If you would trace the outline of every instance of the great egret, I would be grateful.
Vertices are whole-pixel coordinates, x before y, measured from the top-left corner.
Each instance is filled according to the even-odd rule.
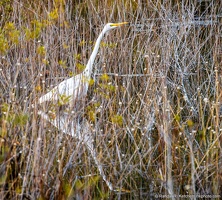
[[[93,64],[99,48],[100,43],[105,33],[111,30],[128,23],[129,22],[123,22],[119,23],[110,23],[106,24],[99,36],[97,40],[93,51],[86,66],[86,67],[83,72],[77,75],[63,81],[58,85],[51,90],[51,91],[39,98],[39,102],[40,104],[46,101],[55,101],[59,100],[62,96],[68,97],[68,101],[71,102],[74,100],[77,100],[85,96],[86,96],[88,88],[90,76],[91,76]]]
[[[129,22],[123,22],[119,23],[110,23],[106,24],[99,36],[97,40],[93,51],[86,66],[86,67],[82,73],[70,78],[63,81],[58,85],[51,90],[51,91],[39,98],[39,102],[40,104],[46,101],[55,101],[59,100],[62,96],[68,97],[69,103],[75,101],[73,100],[78,100],[83,97],[86,96],[88,88],[90,76],[91,76],[93,64],[101,41],[106,32],[128,23]],[[93,140],[92,133],[90,129],[89,123],[85,120],[80,124],[76,120],[74,116],[70,116],[65,113],[59,115],[52,119],[45,113],[39,110],[38,114],[44,119],[48,121],[59,130],[66,134],[68,134],[77,139],[85,144],[87,148],[90,152],[96,164],[103,179],[106,183],[110,190],[113,190],[113,187],[110,181],[108,181],[103,171],[103,168],[96,156],[96,150],[93,144]]]

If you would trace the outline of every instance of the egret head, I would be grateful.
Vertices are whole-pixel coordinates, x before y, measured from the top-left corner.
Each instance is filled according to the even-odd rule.
[[[128,24],[128,22],[123,22],[119,23],[107,23],[104,28],[103,31],[103,33],[109,32],[108,31],[116,28],[123,25]]]

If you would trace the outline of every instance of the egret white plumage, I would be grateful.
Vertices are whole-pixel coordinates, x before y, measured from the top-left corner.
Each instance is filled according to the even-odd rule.
[[[77,100],[85,96],[86,96],[89,84],[89,80],[91,76],[94,61],[96,56],[102,39],[105,34],[106,33],[111,30],[128,23],[129,22],[122,22],[120,23],[110,23],[106,24],[96,41],[94,49],[83,72],[77,75],[63,81],[51,90],[51,91],[39,98],[39,102],[40,104],[46,101],[55,101],[59,100],[61,96],[69,97],[69,102],[74,101],[72,100]]]

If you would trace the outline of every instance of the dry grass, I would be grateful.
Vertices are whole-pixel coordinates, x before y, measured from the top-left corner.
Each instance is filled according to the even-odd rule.
[[[122,0],[118,1],[74,1],[66,0],[44,1],[34,0],[10,1],[4,0],[0,2],[0,92],[0,132],[1,136],[0,147],[0,199],[114,199],[147,199],[159,194],[165,195],[218,195],[222,196],[221,177],[221,146],[222,138],[221,109],[222,95],[221,88],[221,54],[222,26],[221,22],[222,4],[215,1],[193,3],[189,1],[183,5],[178,0],[165,2],[153,0],[141,1]],[[104,39],[94,66],[94,82],[90,87],[87,97],[83,102],[83,108],[79,111],[90,126],[98,159],[108,179],[119,192],[110,191],[100,175],[96,164],[87,148],[82,142],[63,133],[39,117],[37,113],[40,109],[46,111],[56,112],[58,106],[48,104],[43,107],[37,104],[38,98],[64,79],[80,72],[87,62],[97,36],[106,22],[120,22],[129,21],[129,26],[110,32]]]

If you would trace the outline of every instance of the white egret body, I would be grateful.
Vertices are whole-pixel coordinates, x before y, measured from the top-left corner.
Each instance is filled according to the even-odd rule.
[[[100,44],[101,41],[105,33],[122,25],[127,24],[127,22],[124,22],[120,23],[110,23],[106,24],[99,36],[97,40],[93,51],[86,66],[86,67],[82,73],[70,78],[63,81],[49,92],[38,99],[40,104],[46,101],[55,101],[59,100],[61,96],[69,97],[69,102],[74,101],[72,100],[77,100],[85,96],[86,96],[89,84],[89,81],[92,71],[93,64],[99,48]]]

